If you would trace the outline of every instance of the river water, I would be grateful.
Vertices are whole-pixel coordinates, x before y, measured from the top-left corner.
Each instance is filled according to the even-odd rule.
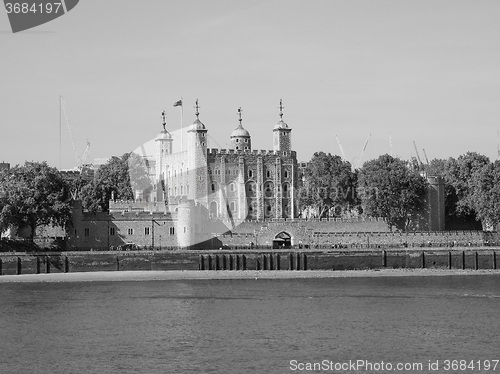
[[[0,283],[0,373],[237,373],[392,372],[376,367],[333,366],[358,360],[373,364],[422,363],[422,370],[406,370],[402,372],[450,373],[455,372],[492,372],[493,360],[500,360],[500,277],[496,275],[470,276],[291,279],[194,280],[46,283]],[[464,371],[445,370],[446,360],[476,360],[475,367]],[[437,363],[439,370],[431,370],[428,363]],[[486,360],[491,360],[489,371],[485,370]],[[500,363],[495,371],[500,373]]]

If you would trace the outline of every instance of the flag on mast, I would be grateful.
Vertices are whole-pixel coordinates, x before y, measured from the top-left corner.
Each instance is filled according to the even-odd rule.
[[[182,152],[183,150],[183,101],[181,96],[181,99],[177,101],[173,104],[174,107],[181,106],[181,129],[180,134],[181,132],[180,147]]]

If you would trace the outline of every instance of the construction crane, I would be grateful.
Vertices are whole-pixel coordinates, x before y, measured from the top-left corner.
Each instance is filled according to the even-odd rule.
[[[423,164],[419,155],[419,154],[415,141],[413,141],[414,148],[416,153],[416,156],[420,166],[423,166]]]
[[[342,145],[337,135],[336,136],[336,140],[340,149],[343,161],[347,161]]]
[[[358,162],[357,160],[356,166],[357,165],[356,169],[358,169],[363,165],[361,165],[363,157],[367,147],[369,141],[371,136],[371,134],[370,132],[359,155],[357,158]],[[352,160],[354,161],[356,158]]]
[[[87,145],[85,150],[82,156],[80,158],[78,155],[73,134],[71,123],[70,119],[68,117],[64,102],[63,96],[60,96],[60,114],[62,113],[65,119],[73,150],[77,163],[77,170],[82,171],[89,153],[90,151],[90,143],[87,138]]]
[[[423,149],[423,152],[426,162],[427,165],[429,165],[429,161],[425,150],[423,147],[422,151]]]

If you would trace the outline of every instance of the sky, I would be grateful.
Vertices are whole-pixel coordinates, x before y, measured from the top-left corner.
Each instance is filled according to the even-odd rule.
[[[166,110],[168,131],[174,132],[181,127],[181,108],[172,104],[182,98],[184,128],[195,120],[195,100],[199,99],[200,119],[207,127],[213,148],[227,148],[230,134],[238,125],[238,107],[243,109],[243,126],[251,133],[253,149],[272,149],[272,129],[279,119],[279,100],[283,99],[283,119],[292,129],[292,148],[297,151],[299,161],[308,161],[317,150],[341,155],[337,139],[341,142],[347,160],[357,163],[388,153],[406,159],[415,155],[414,141],[423,159],[423,148],[429,159],[455,157],[472,150],[496,160],[500,125],[500,2],[496,0],[217,0],[170,1],[166,0],[82,0],[70,13],[35,28],[12,34],[6,12],[0,12],[0,159],[13,165],[31,161],[46,161],[54,167],[73,168],[83,153],[88,139],[91,145],[88,161],[129,152],[154,138],[162,128],[161,111]],[[60,147],[59,96],[63,97],[77,151],[75,155],[64,115]],[[361,151],[369,136],[366,151]]]

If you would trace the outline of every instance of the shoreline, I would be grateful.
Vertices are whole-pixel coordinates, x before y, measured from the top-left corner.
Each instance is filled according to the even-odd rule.
[[[154,271],[130,271],[96,272],[57,273],[43,274],[7,275],[0,276],[0,284],[5,283],[48,283],[71,282],[98,282],[119,281],[194,280],[220,280],[243,279],[302,279],[325,278],[361,278],[380,277],[457,276],[492,275],[500,276],[500,269],[494,270],[474,270],[420,269],[383,269],[379,270],[309,270],[301,271],[279,270],[246,270],[242,271],[184,270]]]

